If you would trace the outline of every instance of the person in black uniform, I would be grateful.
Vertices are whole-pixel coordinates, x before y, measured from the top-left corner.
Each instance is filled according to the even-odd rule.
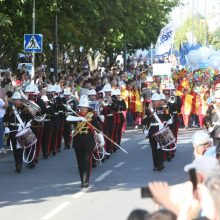
[[[104,115],[105,119],[104,123],[103,124],[103,131],[106,136],[111,139],[112,139],[114,128],[114,117],[113,112],[115,103],[112,99],[111,97],[112,89],[110,84],[106,84],[103,88],[104,96],[103,100],[106,100],[106,104],[105,101],[102,101],[103,107],[101,114]],[[107,139],[105,139],[105,149],[107,153],[111,154],[113,151],[112,147],[112,143]],[[105,157],[108,159],[109,158],[109,154]]]
[[[42,138],[42,144],[41,142],[42,148],[43,158],[46,159],[47,159],[51,151],[51,147],[52,131],[52,127],[55,125],[53,124],[55,111],[53,107],[49,105],[49,100],[47,96],[45,95],[44,94],[41,98],[44,102],[46,107],[43,109],[43,113],[47,114],[46,115],[44,122],[44,130]]]
[[[77,114],[81,117],[69,116],[66,121],[78,121],[73,135],[73,147],[75,151],[81,182],[81,187],[85,188],[89,186],[89,182],[91,169],[92,157],[92,153],[96,143],[94,138],[95,132],[94,128],[89,125],[91,124],[96,128],[100,131],[100,127],[96,117],[93,113],[88,111],[89,110],[89,106],[88,99],[86,95],[82,95],[78,106],[80,110],[79,114]],[[104,139],[102,136],[102,145],[104,145],[103,141]],[[74,120],[70,119],[72,118],[76,118]],[[89,124],[87,122],[91,123]]]
[[[26,123],[32,119],[32,116],[28,110],[23,104],[21,101],[21,95],[19,92],[15,92],[12,97],[13,102],[12,106],[8,107],[8,108],[4,117],[4,121],[10,130],[9,138],[10,138],[12,144],[13,152],[15,163],[15,168],[16,166],[15,172],[20,173],[22,168],[23,158],[23,149],[17,142],[16,133],[20,130],[26,125]],[[20,115],[21,120],[23,124],[17,119]],[[16,117],[17,113],[19,115]]]
[[[159,146],[154,136],[158,131],[162,129],[161,125],[159,124],[153,115],[155,113],[156,113],[160,120],[163,121],[164,121],[164,113],[163,109],[160,105],[160,96],[158,93],[154,93],[152,96],[151,100],[152,102],[152,110],[150,105],[146,112],[146,116],[143,120],[143,124],[148,128],[148,133],[149,141],[151,146],[153,161],[154,168],[152,169],[155,171],[160,171],[164,169],[163,160],[163,152]]]
[[[67,116],[72,114],[72,112],[67,109],[65,109],[64,112],[66,117],[64,119],[63,135],[64,141],[64,149],[70,149],[71,135],[71,130],[72,132],[71,125],[66,119]],[[76,101],[74,99],[70,99],[71,94],[72,94],[68,89],[64,89],[64,97],[62,99],[63,103],[71,108],[71,110],[76,111]]]
[[[120,147],[122,135],[122,131],[123,125],[125,121],[125,118],[123,114],[123,111],[126,111],[126,105],[125,101],[121,98],[121,93],[120,89],[116,89],[117,106],[117,120],[116,137],[116,142]]]

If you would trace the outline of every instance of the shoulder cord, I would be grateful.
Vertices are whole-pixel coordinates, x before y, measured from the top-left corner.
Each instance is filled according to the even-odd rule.
[[[73,135],[73,137],[77,135],[78,133],[82,131],[82,130],[85,126],[87,123],[88,121],[89,123],[92,119],[93,114],[91,113],[90,112],[87,116],[89,117],[86,117],[87,121],[83,121],[78,123],[75,131]]]

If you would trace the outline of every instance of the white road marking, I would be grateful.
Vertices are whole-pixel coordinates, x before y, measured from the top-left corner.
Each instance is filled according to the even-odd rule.
[[[62,210],[67,206],[70,205],[70,202],[65,202],[63,203],[57,207],[49,213],[40,219],[43,219],[41,220],[49,219],[54,216]]]
[[[143,140],[138,143],[138,145],[147,144],[150,142],[146,139]]]
[[[131,139],[129,138],[122,138],[121,141],[121,143],[124,143],[128,141],[129,140]]]
[[[191,140],[181,140],[176,142],[178,143],[176,144],[187,144],[191,142]]]
[[[125,162],[121,162],[119,163],[113,167],[118,168],[125,164]]]
[[[77,193],[72,196],[71,198],[76,198],[74,199],[81,197],[85,192],[86,191],[81,191]]]
[[[82,190],[74,194],[71,198],[78,198],[82,196],[84,193],[85,195],[85,191],[86,192],[94,186],[92,185],[87,188],[80,189]]]
[[[101,181],[113,171],[114,170],[108,170],[102,174],[97,178],[96,178],[95,182],[100,182]]]
[[[149,145],[145,145],[141,147],[142,150],[146,149]]]

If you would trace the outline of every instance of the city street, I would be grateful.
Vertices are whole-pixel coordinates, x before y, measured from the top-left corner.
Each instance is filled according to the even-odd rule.
[[[187,177],[183,170],[184,165],[192,161],[192,146],[190,142],[191,136],[196,129],[182,130],[179,133],[178,145],[176,157],[170,162],[165,162],[165,169],[160,172],[153,171],[151,151],[148,141],[144,136],[141,130],[137,131],[128,131],[123,135],[122,146],[128,151],[128,155],[119,150],[101,165],[92,170],[92,174],[90,182],[90,187],[86,189],[81,190],[75,155],[73,149],[63,151],[54,157],[52,156],[47,160],[41,159],[35,169],[31,170],[23,165],[22,173],[18,174],[14,172],[14,164],[12,158],[12,154],[0,160],[0,213],[1,219],[8,220],[42,220],[46,219],[61,220],[70,220],[74,219],[81,220],[110,220],[114,219],[119,220],[125,220],[133,209],[138,208],[144,208],[150,211],[156,210],[157,206],[153,203],[151,199],[141,199],[140,194],[140,187],[147,185],[148,181],[161,180],[168,181],[170,185],[178,184],[185,180]]]

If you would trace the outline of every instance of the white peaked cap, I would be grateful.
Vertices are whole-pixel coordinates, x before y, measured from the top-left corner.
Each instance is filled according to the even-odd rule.
[[[45,102],[49,102],[49,100],[47,96],[45,95],[44,95],[40,98]]]
[[[87,95],[89,96],[90,95],[97,95],[96,91],[94,89],[90,89],[92,90],[89,90]]]
[[[47,92],[55,92],[56,91],[55,86],[51,85],[48,85],[47,90]]]
[[[80,98],[78,106],[81,107],[89,107],[89,103],[88,98],[86,95],[82,95]]]
[[[116,90],[114,89],[113,88],[111,94],[112,96],[115,95],[116,97]]]
[[[64,94],[62,94],[67,96],[73,94],[68,90],[70,89],[64,89]]]
[[[16,100],[21,99],[22,99],[21,94],[18,92],[14,92],[13,97],[12,95],[12,99]]]
[[[102,90],[105,92],[112,92],[112,89],[110,84],[106,84],[103,88]]]
[[[158,93],[154,93],[151,98],[152,101],[159,101],[160,99],[160,95]]]
[[[175,87],[172,83],[168,83],[167,85],[166,83],[166,89],[175,89]]]
[[[164,94],[162,92],[160,95],[160,99],[162,100],[166,100],[166,98]]]
[[[121,94],[121,90],[120,89],[116,89],[116,96],[120,96]]]
[[[61,87],[58,85],[54,85],[55,92],[57,93],[61,93],[62,91]]]
[[[32,84],[31,84],[27,86],[25,90],[25,92],[30,93],[34,93],[36,90],[35,86]]]

